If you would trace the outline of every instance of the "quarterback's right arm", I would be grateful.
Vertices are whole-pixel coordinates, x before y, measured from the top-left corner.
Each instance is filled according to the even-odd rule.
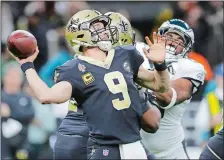
[[[61,103],[65,102],[70,99],[72,92],[72,84],[67,81],[62,81],[54,85],[50,88],[41,80],[37,73],[34,69],[27,69],[25,73],[26,73],[26,77],[28,82],[30,86],[34,92],[36,97],[42,104],[57,103]]]
[[[37,46],[35,53],[34,53],[30,56],[24,59],[20,59],[11,54],[15,59],[15,60],[21,64],[21,69],[22,67],[23,72],[25,72],[27,80],[35,95],[38,100],[42,103],[62,103],[70,99],[70,98],[72,94],[72,82],[71,84],[66,78],[65,81],[61,81],[60,83],[56,84],[51,88],[48,87],[41,79],[37,73],[34,68],[33,62],[36,58],[39,52],[39,50]]]

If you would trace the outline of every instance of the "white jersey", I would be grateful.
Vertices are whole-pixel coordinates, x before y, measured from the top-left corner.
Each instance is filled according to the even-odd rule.
[[[182,141],[184,140],[184,132],[183,128],[181,124],[181,120],[184,114],[186,105],[185,104],[190,102],[191,98],[187,100],[164,111],[164,115],[160,122],[160,126],[156,133],[153,134],[147,133],[142,130],[141,131],[142,140],[147,149],[154,154],[158,158],[167,158],[171,159],[180,158],[187,158],[185,157],[181,157],[183,149]],[[171,80],[174,80],[182,78],[189,79],[193,85],[193,89],[192,93],[195,93],[198,89],[204,82],[204,80],[206,73],[203,66],[201,64],[194,61],[186,58],[182,58],[175,62],[170,63],[168,68],[170,75]]]

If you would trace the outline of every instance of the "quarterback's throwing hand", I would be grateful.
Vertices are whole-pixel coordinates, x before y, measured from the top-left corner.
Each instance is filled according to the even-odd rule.
[[[37,46],[35,52],[35,53],[28,57],[24,59],[20,59],[12,54],[9,50],[9,52],[12,56],[13,57],[14,57],[16,61],[22,65],[23,64],[27,62],[33,62],[36,58],[39,52],[39,50]]]
[[[157,32],[153,32],[153,43],[150,41],[148,36],[145,37],[145,39],[147,43],[150,48],[148,52],[145,47],[144,49],[143,47],[143,51],[146,57],[153,62],[158,63],[163,63],[165,59],[165,38],[158,34],[155,33]]]

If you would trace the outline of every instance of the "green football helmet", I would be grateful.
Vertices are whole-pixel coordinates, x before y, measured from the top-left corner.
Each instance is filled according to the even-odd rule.
[[[109,27],[110,19],[99,12],[95,10],[83,10],[78,12],[74,15],[72,17],[69,21],[66,27],[65,37],[67,41],[70,45],[75,53],[78,54],[82,54],[83,52],[82,47],[99,47],[101,50],[106,51],[110,50],[112,48],[112,44],[117,42],[115,41],[117,32],[115,28],[116,27]],[[98,22],[102,22],[104,26],[103,28],[99,29],[95,29],[92,25]],[[106,32],[107,32],[108,36],[108,39],[102,39],[99,35]]]
[[[183,41],[184,41],[183,48],[184,48],[182,52],[178,54],[176,54],[176,47],[166,46],[166,57],[171,59],[175,59],[182,58],[186,57],[187,55],[191,50],[193,46],[194,42],[194,33],[192,29],[191,29],[187,23],[182,20],[178,19],[172,19],[167,21],[166,21],[162,24],[158,30],[158,33],[163,36],[167,33],[175,33],[182,37]]]
[[[119,38],[116,43],[113,44],[113,48],[114,47],[121,45],[133,45],[135,42],[135,33],[132,29],[131,25],[127,18],[121,14],[116,12],[108,12],[103,15],[110,17],[111,21],[109,25],[117,28],[118,30],[118,36]]]

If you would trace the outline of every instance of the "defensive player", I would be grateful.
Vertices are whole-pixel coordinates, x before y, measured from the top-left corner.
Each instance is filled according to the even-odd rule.
[[[68,113],[62,122],[58,130],[56,143],[54,149],[54,158],[57,159],[86,159],[87,157],[86,149],[87,141],[89,133],[88,127],[81,108],[77,108],[77,104],[74,100],[70,100],[69,105],[69,109]],[[131,45],[134,43],[131,25],[125,17],[118,13],[113,12],[109,12],[103,15],[109,16],[111,20],[110,25],[112,26],[116,26],[118,30],[119,34],[119,41],[112,46],[115,47],[121,45]],[[147,131],[154,132],[158,129],[159,125],[160,117],[160,113],[154,108],[149,108],[143,115],[143,119],[147,120]],[[150,106],[147,101],[147,99],[144,93],[140,93],[142,98],[141,99],[141,104]],[[140,47],[140,51],[142,52],[144,47]],[[148,47],[147,44],[145,47]]]
[[[38,48],[34,55],[22,60],[16,59],[21,64],[22,69],[26,74],[27,79],[30,85],[40,102],[45,103],[61,103],[66,101],[72,97],[75,99],[79,107],[83,108],[84,112],[90,131],[90,136],[88,146],[92,152],[88,154],[90,159],[101,159],[105,157],[117,159],[124,158],[133,158],[138,157],[146,158],[145,152],[139,141],[140,139],[139,128],[139,117],[142,116],[143,110],[140,106],[140,98],[136,87],[132,81],[136,78],[140,79],[142,85],[155,91],[165,92],[168,87],[169,76],[164,62],[165,54],[165,45],[161,36],[154,34],[154,45],[146,38],[147,43],[152,47],[150,54],[145,50],[146,57],[153,61],[157,71],[151,72],[140,67],[144,59],[139,54],[134,47],[130,46],[120,47],[110,50],[113,43],[117,40],[112,28],[108,28],[108,19],[98,17],[98,12],[94,13],[84,10],[75,14],[68,23],[66,30],[66,34],[67,38],[75,50],[84,52],[84,56],[79,56],[75,59],[67,62],[56,70],[55,79],[57,83],[52,88],[48,88],[46,84],[40,79],[35,70],[32,63],[38,54]],[[135,152],[131,151],[137,148]]]
[[[204,82],[205,75],[206,73],[202,65],[194,61],[187,58],[187,54],[191,49],[193,45],[194,41],[194,33],[184,21],[177,19],[173,19],[163,23],[158,31],[161,35],[166,37],[166,60],[170,74],[171,78],[171,87],[167,93],[163,93],[153,92],[150,99],[152,103],[153,103],[161,108],[163,118],[161,120],[160,126],[158,130],[155,134],[150,134],[143,131],[141,133],[145,146],[159,159],[187,159],[189,158],[186,152],[184,137],[184,132],[183,128],[181,124],[181,120],[183,116],[185,110],[186,104],[190,102],[192,96],[199,88]]]

